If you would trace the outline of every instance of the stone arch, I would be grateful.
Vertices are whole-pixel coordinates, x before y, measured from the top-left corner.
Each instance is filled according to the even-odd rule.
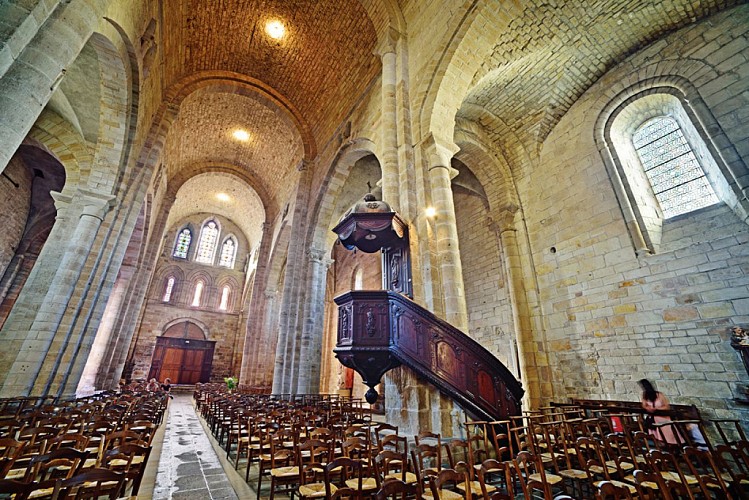
[[[195,318],[190,317],[190,318],[181,317],[167,322],[161,328],[161,334],[162,336],[170,329],[183,323],[189,323],[193,324],[199,328],[203,335],[203,340],[208,339],[209,337],[209,329],[206,324],[199,320]]]
[[[520,205],[517,189],[512,176],[509,162],[492,148],[481,127],[475,123],[459,120],[454,135],[454,143],[461,149],[455,154],[455,158],[467,165],[478,179],[487,194],[491,212],[494,213],[506,209],[516,210]]]
[[[167,180],[167,193],[173,198],[185,182],[198,175],[206,173],[224,173],[233,175],[243,182],[258,195],[266,211],[266,219],[270,219],[279,213],[278,199],[270,196],[268,191],[262,182],[245,167],[232,163],[210,161],[212,162],[198,162],[181,169]]]
[[[495,39],[493,34],[500,31],[507,23],[503,20],[520,14],[521,4],[514,2],[483,2],[475,0],[458,8],[451,19],[450,27],[447,31],[446,39],[441,43],[437,52],[439,56],[422,72],[430,76],[415,89],[415,101],[420,114],[415,121],[416,130],[414,135],[417,139],[426,138],[430,132],[436,137],[443,140],[450,140],[455,122],[455,116],[470,88],[473,77],[493,48]],[[499,12],[504,9],[510,9],[510,12]]]
[[[55,112],[45,109],[38,118],[27,137],[26,142],[33,142],[52,154],[65,168],[66,181],[64,189],[69,192],[85,185],[88,181],[93,161],[93,156],[89,150],[84,138],[72,125]]]
[[[228,71],[213,70],[196,72],[173,85],[165,94],[163,113],[167,123],[173,122],[182,101],[189,95],[199,89],[207,88],[212,91],[231,93],[251,97],[264,103],[271,108],[278,109],[284,118],[289,120],[291,130],[297,130],[301,137],[304,147],[304,159],[311,162],[317,155],[317,146],[310,126],[291,102],[286,99],[283,95],[263,82],[245,75]]]
[[[312,248],[332,248],[336,235],[328,230],[333,227],[334,218],[341,214],[332,213],[336,206],[336,202],[355,163],[362,158],[369,155],[375,155],[376,147],[375,143],[365,138],[359,138],[346,144],[338,151],[330,165],[320,189],[313,211],[313,217],[310,229],[312,236]],[[381,165],[381,159],[377,158]]]

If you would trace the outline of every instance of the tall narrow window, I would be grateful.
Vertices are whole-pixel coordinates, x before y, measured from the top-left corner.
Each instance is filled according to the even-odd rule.
[[[633,135],[633,143],[655,195],[666,219],[718,203],[719,201],[703,170],[677,122],[670,117],[659,117],[648,121],[638,128]]]
[[[175,280],[174,276],[170,276],[167,281],[162,299],[163,302],[170,302],[171,297]]]
[[[222,245],[220,258],[219,265],[225,267],[232,268],[234,267],[236,252],[236,244],[233,238],[227,238]]]
[[[222,288],[221,302],[220,300],[219,309],[225,312],[228,308],[228,302],[230,294],[230,287],[227,285]]]
[[[213,264],[214,256],[219,231],[217,223],[215,221],[211,220],[204,225],[201,231],[200,239],[198,245],[196,261],[205,264]]]
[[[174,248],[173,257],[186,259],[188,255],[190,245],[192,237],[191,232],[189,228],[184,228],[179,234]]]
[[[204,286],[203,280],[199,280],[196,284],[194,294],[193,300],[191,305],[194,307],[199,307],[201,303],[201,298]]]

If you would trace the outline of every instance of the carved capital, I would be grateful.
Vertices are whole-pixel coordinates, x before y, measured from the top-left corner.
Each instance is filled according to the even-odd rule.
[[[81,199],[83,206],[81,216],[91,216],[102,220],[109,210],[114,206],[115,196],[110,194],[88,190],[80,189],[78,191],[78,195]]]
[[[382,58],[386,54],[395,52],[398,40],[400,39],[401,35],[396,29],[391,26],[389,26],[380,37],[375,48],[374,54]]]
[[[57,215],[56,219],[60,220],[66,218],[68,214],[69,209],[73,199],[72,196],[58,192],[54,191],[50,191],[50,194],[54,201],[54,204],[57,211]]]
[[[452,157],[461,149],[451,141],[438,137],[430,133],[421,141],[420,145],[430,168],[441,167],[447,168],[452,178],[457,174],[457,170],[450,168]]]
[[[489,227],[493,230],[500,234],[507,231],[514,231],[516,230],[514,222],[516,214],[519,210],[519,206],[513,203],[505,205],[494,212],[490,218],[490,222]]]

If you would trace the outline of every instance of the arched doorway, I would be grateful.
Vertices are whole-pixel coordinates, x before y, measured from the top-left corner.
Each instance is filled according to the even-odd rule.
[[[210,378],[215,345],[215,341],[205,340],[205,335],[200,326],[193,322],[186,320],[170,325],[164,332],[162,336],[158,337],[148,378],[155,378],[161,382],[168,377],[175,384],[194,384],[200,382],[208,382]]]

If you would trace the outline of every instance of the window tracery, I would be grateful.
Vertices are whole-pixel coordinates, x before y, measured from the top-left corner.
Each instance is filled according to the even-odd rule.
[[[226,239],[222,245],[220,257],[219,261],[219,265],[225,267],[229,268],[233,268],[235,263],[237,245],[232,237]]]
[[[214,259],[214,255],[219,232],[218,224],[213,219],[204,224],[201,232],[197,250],[196,259],[197,262],[207,264],[212,264]]]
[[[185,259],[187,258],[189,250],[192,237],[192,234],[189,228],[184,228],[179,234],[173,252],[173,257]]]
[[[719,201],[703,170],[679,125],[673,118],[662,116],[648,120],[635,131],[632,138],[635,149],[661,208],[666,219],[718,203]]]

